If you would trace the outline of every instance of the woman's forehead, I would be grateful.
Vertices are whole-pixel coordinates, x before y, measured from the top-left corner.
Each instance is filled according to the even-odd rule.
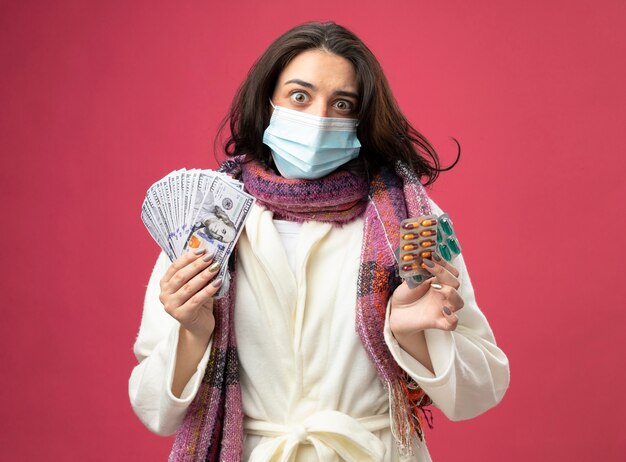
[[[356,74],[353,65],[346,59],[342,57],[323,50],[316,49],[304,51],[293,58],[283,70],[279,76],[277,86],[294,85],[302,85],[303,82],[312,85],[314,90],[319,90],[328,89],[358,92]]]

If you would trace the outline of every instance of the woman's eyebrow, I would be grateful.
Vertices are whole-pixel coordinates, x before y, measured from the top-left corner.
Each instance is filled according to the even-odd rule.
[[[292,79],[285,82],[284,85],[291,84],[297,84],[311,89],[317,92],[317,88],[312,84],[308,82],[298,79]]]
[[[317,87],[311,83],[304,81],[300,79],[290,79],[283,84],[285,85],[292,84],[296,84],[310,89],[317,92]],[[356,93],[344,90],[337,90],[332,93],[336,96],[341,96],[350,97],[358,100],[358,94]]]
[[[353,98],[357,100],[358,100],[358,94],[356,93],[343,90],[338,90],[334,92],[333,91],[333,95],[338,96],[352,97]]]

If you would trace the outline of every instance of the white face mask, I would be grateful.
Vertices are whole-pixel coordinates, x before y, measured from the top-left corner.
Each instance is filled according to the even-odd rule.
[[[279,172],[284,178],[315,179],[325,176],[344,164],[358,156],[361,145],[356,136],[357,119],[321,117],[281,107],[274,106],[274,111],[269,124],[264,133],[263,143],[271,148],[274,161]]]

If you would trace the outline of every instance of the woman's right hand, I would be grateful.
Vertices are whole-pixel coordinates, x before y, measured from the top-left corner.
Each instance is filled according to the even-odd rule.
[[[214,279],[220,268],[219,263],[213,261],[213,254],[207,254],[206,249],[187,252],[172,263],[163,277],[160,281],[160,294],[159,298],[167,313],[176,319],[181,325],[185,329],[196,338],[208,341],[212,334],[215,326],[215,321],[213,313],[213,297],[218,291],[222,283],[221,278]]]

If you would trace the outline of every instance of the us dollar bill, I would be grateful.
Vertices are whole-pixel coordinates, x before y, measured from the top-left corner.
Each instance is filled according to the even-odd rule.
[[[148,190],[142,206],[141,218],[152,237],[172,261],[179,257],[185,252],[203,248],[208,253],[214,253],[214,261],[219,262],[221,266],[218,276],[224,280],[218,296],[223,294],[228,290],[229,280],[227,262],[234,249],[250,211],[255,201],[254,197],[245,192],[241,183],[224,174],[210,170],[182,169],[173,172],[153,184]]]

